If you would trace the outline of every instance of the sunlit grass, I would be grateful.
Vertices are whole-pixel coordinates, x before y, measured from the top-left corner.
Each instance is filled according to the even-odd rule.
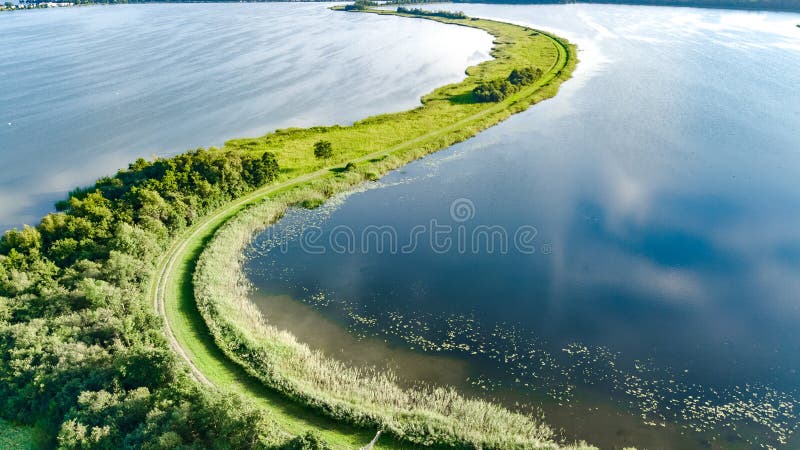
[[[494,35],[493,59],[469,68],[463,81],[441,87],[422,98],[422,106],[409,111],[374,116],[349,126],[337,126],[282,129],[259,138],[230,140],[225,147],[257,152],[270,151],[275,153],[283,169],[283,177],[287,178],[319,169],[325,165],[347,162],[365,155],[411,142],[415,139],[452,127],[461,127],[460,133],[450,133],[462,140],[472,136],[477,131],[497,122],[519,108],[524,109],[528,104],[517,105],[517,101],[527,102],[533,92],[550,82],[555,74],[551,69],[560,61],[559,47],[552,44],[552,38],[527,28],[486,20],[457,20],[436,18],[435,20],[480,28]],[[550,76],[499,104],[476,103],[472,101],[472,91],[480,82],[507,77],[513,69],[531,66],[539,67]],[[313,145],[323,139],[332,143],[334,151],[333,159],[320,161],[313,156]],[[441,148],[442,144],[434,139],[419,143],[420,147],[428,150]],[[486,117],[474,121],[474,115],[486,112]],[[469,119],[468,125],[462,122]]]

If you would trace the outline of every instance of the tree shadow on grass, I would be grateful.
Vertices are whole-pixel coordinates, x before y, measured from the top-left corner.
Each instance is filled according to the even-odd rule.
[[[460,94],[449,96],[449,100],[451,104],[460,105],[473,104],[478,103],[474,98],[473,93],[468,91]]]

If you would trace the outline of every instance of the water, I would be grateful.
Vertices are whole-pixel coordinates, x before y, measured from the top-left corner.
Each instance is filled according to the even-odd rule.
[[[429,22],[331,12],[328,4],[150,4],[51,9],[0,14],[0,162],[0,231],[24,223],[35,224],[65,192],[122,168],[138,157],[173,154],[201,146],[221,145],[226,139],[260,135],[280,127],[346,123],[380,112],[400,110],[419,105],[419,97],[437,86],[462,79],[464,68],[487,57],[492,38],[477,30],[438,26]]]
[[[404,376],[457,385],[464,391],[510,403],[524,400],[541,406],[567,439],[580,438],[609,447],[633,444],[648,448],[707,448],[797,447],[800,355],[800,300],[800,188],[797,175],[800,171],[800,33],[798,14],[598,5],[509,6],[493,5],[437,5],[476,16],[501,19],[550,30],[579,44],[581,64],[559,95],[463,143],[409,165],[367,188],[312,211],[295,211],[258,238],[249,252],[248,272],[257,289],[253,297],[271,321],[298,334],[311,345],[343,359],[389,366]],[[430,244],[432,232],[448,225],[451,248]],[[447,372],[417,370],[439,356]],[[495,249],[487,248],[485,231],[495,232]],[[320,239],[303,231],[311,225],[323,230]],[[529,238],[515,244],[513,237],[521,229]],[[501,251],[504,235],[509,251]]]

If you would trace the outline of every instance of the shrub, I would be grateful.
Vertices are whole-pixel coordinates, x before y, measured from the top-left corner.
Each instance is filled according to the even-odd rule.
[[[542,70],[534,67],[528,67],[520,69],[513,69],[507,78],[503,80],[492,80],[488,82],[480,84],[473,89],[473,97],[476,102],[497,102],[501,101],[510,95],[518,91],[521,87],[532,84],[542,75]]]
[[[294,437],[281,447],[281,450],[328,450],[331,448],[315,434],[311,432],[307,432],[306,434]]]
[[[333,152],[332,145],[329,141],[322,140],[314,143],[314,154],[317,159],[327,159],[333,156]]]
[[[541,69],[533,67],[528,67],[520,69],[513,69],[508,78],[508,81],[512,84],[518,86],[528,85],[532,84],[541,77],[542,73]]]
[[[476,102],[498,102],[517,91],[517,87],[508,81],[506,80],[494,80],[479,85],[473,89],[473,97]]]
[[[279,173],[279,166],[276,158],[274,154],[270,152],[264,152],[260,159],[248,159],[243,161],[244,179],[252,186],[259,186],[272,181],[278,177]]]

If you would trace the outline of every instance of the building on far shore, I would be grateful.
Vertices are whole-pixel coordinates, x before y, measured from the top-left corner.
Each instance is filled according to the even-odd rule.
[[[72,6],[76,3],[68,2],[49,2],[37,0],[8,0],[10,1],[20,8],[31,7],[65,7]]]

